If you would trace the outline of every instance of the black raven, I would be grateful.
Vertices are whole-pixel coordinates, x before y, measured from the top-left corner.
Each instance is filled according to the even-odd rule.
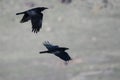
[[[36,33],[39,32],[40,28],[42,27],[43,13],[40,13],[46,9],[49,9],[46,7],[36,7],[38,8],[34,8],[23,12],[17,13],[15,14],[17,15],[24,14],[23,18],[21,19],[20,23],[23,23],[28,21],[31,20],[32,26],[32,32]]]
[[[70,56],[69,56],[67,52],[64,51],[69,49],[70,48],[62,47],[58,47],[60,46],[50,44],[48,41],[46,41],[42,44],[49,50],[45,51],[41,51],[40,54],[44,53],[48,53],[56,55],[56,56],[65,61],[66,65],[70,59],[71,60],[72,60]]]

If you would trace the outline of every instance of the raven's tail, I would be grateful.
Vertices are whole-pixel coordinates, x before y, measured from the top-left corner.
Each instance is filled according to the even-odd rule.
[[[48,53],[48,51],[43,51],[39,52],[40,54],[44,53]]]
[[[16,13],[16,15],[24,14],[26,12],[19,12],[21,13]]]

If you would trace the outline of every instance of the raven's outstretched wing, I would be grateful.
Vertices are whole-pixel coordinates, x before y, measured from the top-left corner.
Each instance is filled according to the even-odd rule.
[[[50,44],[48,41],[46,41],[42,44],[49,50],[54,50],[58,48],[60,47],[58,46]]]
[[[61,59],[65,61],[67,61],[72,60],[70,56],[69,56],[67,52],[61,51],[56,51],[54,55],[55,55]]]
[[[31,17],[32,28],[32,32],[36,33],[39,32],[39,31],[42,26],[43,14],[41,13],[42,14],[38,14],[36,15]]]

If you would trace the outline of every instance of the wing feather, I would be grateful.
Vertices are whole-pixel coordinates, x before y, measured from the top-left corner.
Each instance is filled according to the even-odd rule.
[[[21,23],[28,22],[26,21],[30,20],[30,16],[29,15],[25,13],[23,17],[20,22]]]
[[[39,32],[39,31],[42,26],[43,14],[42,13],[38,15],[36,15],[31,17],[32,28],[32,32],[36,33]]]
[[[54,50],[58,48],[59,48],[59,46],[50,44],[48,41],[46,41],[42,44],[49,50]]]
[[[55,54],[56,56],[65,61],[67,61],[72,60],[70,56],[69,56],[67,52],[61,51],[56,51]]]

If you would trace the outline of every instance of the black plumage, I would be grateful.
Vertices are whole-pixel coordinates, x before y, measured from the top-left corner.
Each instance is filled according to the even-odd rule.
[[[69,49],[70,48],[62,47],[58,47],[60,46],[50,44],[48,41],[46,41],[42,44],[49,50],[45,51],[41,51],[40,54],[44,53],[48,53],[56,55],[58,57],[63,60],[64,60],[67,64],[69,60],[72,60],[70,56],[69,56],[67,52],[64,51]]]
[[[32,26],[32,32],[36,33],[39,32],[40,28],[42,28],[42,27],[43,13],[40,13],[46,9],[49,9],[45,7],[36,7],[38,8],[34,8],[23,12],[17,13],[15,14],[17,15],[24,14],[23,18],[21,19],[20,23],[23,23],[28,21],[31,20]]]

